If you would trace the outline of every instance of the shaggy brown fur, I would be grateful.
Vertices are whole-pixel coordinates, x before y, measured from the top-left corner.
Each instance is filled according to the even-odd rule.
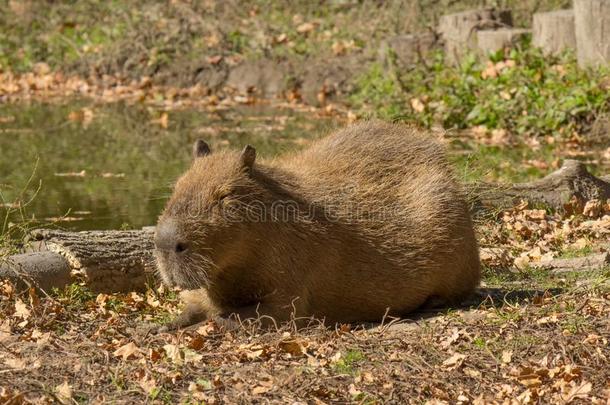
[[[470,294],[479,283],[480,269],[477,245],[467,207],[440,145],[428,134],[409,127],[375,122],[365,122],[348,127],[318,141],[306,150],[268,162],[255,163],[255,150],[248,146],[242,153],[226,151],[211,153],[205,143],[198,141],[194,148],[194,164],[179,180],[158,225],[156,254],[162,279],[168,284],[194,291],[185,294],[189,309],[171,327],[183,326],[213,316],[239,315],[241,319],[267,315],[279,322],[289,320],[291,316],[324,318],[328,324],[339,322],[380,321],[386,312],[399,316],[413,311],[430,299],[454,304]]]

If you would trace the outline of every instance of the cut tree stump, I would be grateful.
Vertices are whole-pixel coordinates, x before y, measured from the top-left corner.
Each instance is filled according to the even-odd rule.
[[[508,10],[483,9],[481,10],[471,10],[442,16],[439,21],[438,32],[443,40],[447,59],[454,62],[458,61],[467,51],[477,49],[477,37],[476,32],[480,30],[489,30],[512,27],[512,12]]]
[[[70,232],[44,229],[32,232],[27,253],[8,257],[0,263],[0,278],[9,278],[22,287],[36,286],[47,291],[54,287],[60,288],[73,281],[84,280],[91,291],[108,293],[144,290],[147,282],[154,282],[155,265],[152,252],[154,227],[147,227],[140,231],[100,231]],[[515,203],[522,199],[537,203],[543,203],[560,210],[574,197],[583,203],[594,199],[605,203],[610,197],[610,175],[599,178],[590,174],[582,163],[574,160],[566,160],[560,169],[537,181],[508,185],[486,184],[474,184],[466,185],[467,192],[475,202],[473,212],[514,207]]]
[[[533,203],[540,203],[561,211],[574,198],[581,204],[591,200],[598,200],[604,203],[610,198],[610,174],[599,178],[589,173],[583,163],[576,160],[566,159],[561,168],[541,179],[527,183],[505,184],[476,183],[467,186],[467,193],[475,203],[474,212],[492,208],[508,208],[513,206],[521,200],[527,200]]]
[[[508,47],[512,47],[516,45],[530,34],[532,30],[516,28],[502,28],[495,30],[481,30],[477,32],[477,44],[479,51],[485,55]]]
[[[580,66],[601,65],[610,63],[610,0],[573,0],[578,62]]]
[[[534,14],[532,32],[533,30],[532,41],[533,45],[542,49],[543,53],[546,55],[558,54],[567,49],[577,49],[574,19],[574,14],[573,10],[558,10],[556,11],[538,13]]]

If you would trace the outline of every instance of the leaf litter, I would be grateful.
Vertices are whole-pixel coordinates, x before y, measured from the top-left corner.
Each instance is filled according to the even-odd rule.
[[[142,325],[166,321],[181,309],[175,293],[162,288],[124,294],[89,294],[83,287],[73,286],[69,293],[56,291],[48,297],[39,297],[33,290],[19,295],[9,283],[2,283],[0,337],[0,403],[29,403],[70,402],[233,403],[269,402],[274,403],[330,402],[462,404],[607,403],[610,393],[610,371],[607,366],[610,356],[610,291],[607,268],[595,274],[583,273],[577,279],[555,280],[549,274],[534,283],[497,283],[487,275],[481,295],[472,305],[447,312],[414,314],[413,318],[380,326],[343,325],[330,329],[316,324],[298,331],[292,324],[270,332],[246,325],[231,331],[212,321],[184,331],[154,335],[145,333]],[[607,241],[606,213],[594,218],[550,214],[521,205],[499,214],[497,220],[478,226],[484,240],[507,250],[512,261],[535,249],[560,255],[562,245],[554,243],[559,236],[569,245],[585,237],[588,245]],[[506,263],[487,266],[501,272]],[[553,281],[553,289],[541,285]],[[530,231],[516,226],[520,222]]]

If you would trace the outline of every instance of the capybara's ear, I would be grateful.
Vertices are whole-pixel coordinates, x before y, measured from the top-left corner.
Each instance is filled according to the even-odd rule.
[[[193,145],[193,157],[194,159],[208,155],[211,152],[208,144],[204,141],[198,138]]]
[[[252,168],[256,158],[256,152],[255,148],[249,145],[246,145],[242,151],[241,154],[240,159],[243,166],[248,168]]]

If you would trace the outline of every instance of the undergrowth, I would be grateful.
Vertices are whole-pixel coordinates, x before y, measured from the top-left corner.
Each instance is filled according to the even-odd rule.
[[[40,191],[41,183],[34,180],[34,175],[37,169],[34,169],[32,174],[24,185],[13,193],[8,192],[13,191],[11,186],[0,184],[0,259],[5,256],[16,253],[19,245],[23,243],[25,236],[32,230],[36,223],[33,217],[29,216],[27,209],[34,200]]]
[[[457,66],[446,62],[442,53],[435,53],[430,62],[414,65],[412,70],[389,74],[378,64],[374,64],[357,80],[357,89],[351,97],[352,105],[382,117],[408,121],[427,127],[439,125],[445,128],[461,129],[482,126],[487,130],[501,129],[513,134],[529,136],[549,135],[565,139],[589,128],[599,118],[610,112],[610,75],[609,69],[579,69],[574,54],[567,52],[558,56],[544,56],[540,50],[524,42],[521,46],[508,50],[501,50],[483,59],[470,54]]]

